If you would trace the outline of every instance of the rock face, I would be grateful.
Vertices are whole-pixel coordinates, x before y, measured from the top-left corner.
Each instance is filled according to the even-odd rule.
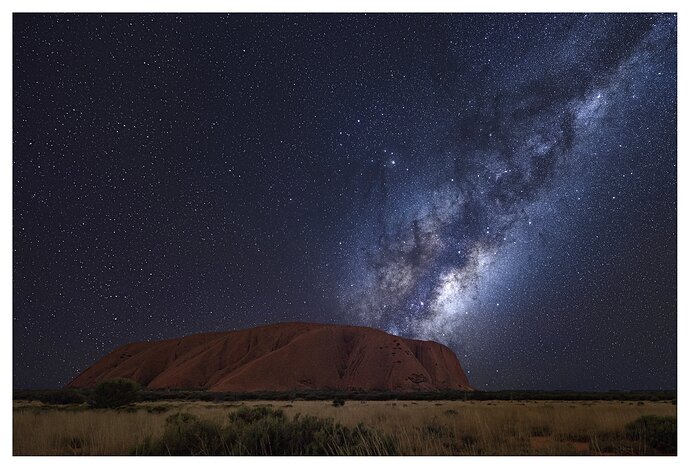
[[[150,389],[200,389],[223,392],[276,391],[320,389],[339,390],[383,390],[404,391],[449,389],[472,390],[456,355],[447,347],[435,342],[401,338],[373,328],[303,323],[282,323],[238,331],[198,334],[178,339],[127,344],[113,351],[98,361],[67,385],[76,388],[88,388],[110,378],[129,378]]]

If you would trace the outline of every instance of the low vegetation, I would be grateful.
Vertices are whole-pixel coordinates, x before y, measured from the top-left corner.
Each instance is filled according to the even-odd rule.
[[[626,434],[628,440],[636,440],[644,442],[644,446],[649,448],[655,453],[676,453],[677,449],[677,421],[675,417],[647,415],[639,418],[625,426]]]
[[[221,423],[203,419],[188,413],[176,413],[167,417],[163,434],[156,438],[148,438],[131,452],[136,455],[374,455],[397,455],[395,443],[392,438],[359,424],[352,429],[332,420],[297,414],[290,419],[282,411],[263,406],[253,407],[243,407],[229,414],[227,420]]]
[[[35,401],[16,401],[14,407],[14,454],[68,454],[113,455],[136,454],[358,454],[377,455],[392,454],[415,455],[577,455],[663,455],[676,453],[676,407],[673,401],[646,401],[643,406],[631,401],[539,401],[535,400],[491,401],[349,401],[344,408],[332,405],[334,401],[241,401],[219,402],[169,400],[152,402],[142,401],[116,408],[93,408],[86,403],[48,404]]]
[[[140,388],[139,384],[131,380],[125,379],[115,379],[102,382],[95,388],[91,405],[97,408],[115,408],[130,404],[139,400],[139,396]]]
[[[274,392],[270,391],[238,393],[226,392],[212,392],[200,390],[154,390],[142,389],[139,393],[140,401],[165,401],[174,400],[220,402],[227,401],[292,401],[296,400],[317,401],[326,400],[385,401],[389,400],[444,401],[452,400],[473,401],[506,401],[523,400],[554,401],[661,401],[676,400],[677,391],[619,391],[613,390],[606,392],[544,391],[449,391],[409,392],[375,391],[298,390]],[[33,400],[48,403],[61,403],[50,398],[80,398],[85,401],[93,398],[93,390],[85,389],[68,389],[64,390],[14,390],[14,400]]]

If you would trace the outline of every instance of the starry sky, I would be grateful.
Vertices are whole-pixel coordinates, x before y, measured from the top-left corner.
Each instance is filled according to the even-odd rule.
[[[367,325],[405,336],[440,341],[456,351],[473,385],[480,389],[674,389],[677,381],[676,239],[677,133],[676,16],[672,14],[558,14],[346,15],[342,14],[66,15],[14,14],[13,21],[13,351],[14,388],[61,387],[105,353],[127,342],[171,338],[197,332],[230,330],[285,320]]]

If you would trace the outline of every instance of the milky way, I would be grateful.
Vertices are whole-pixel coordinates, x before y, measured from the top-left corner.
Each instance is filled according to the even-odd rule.
[[[496,301],[497,289],[520,283],[518,279],[501,279],[522,266],[519,245],[525,237],[538,235],[532,221],[558,213],[557,198],[569,197],[571,201],[591,183],[591,173],[607,162],[598,160],[592,137],[608,131],[611,119],[626,119],[625,103],[633,99],[649,99],[651,83],[660,72],[655,59],[670,47],[675,22],[669,18],[653,21],[628,50],[598,67],[592,66],[598,52],[592,42],[581,40],[596,32],[606,41],[617,41],[617,36],[607,37],[608,20],[590,22],[585,19],[555,45],[559,53],[554,58],[525,56],[509,70],[516,75],[506,77],[506,70],[495,70],[505,83],[480,94],[476,107],[459,109],[445,148],[426,155],[434,164],[417,164],[414,177],[426,181],[420,184],[408,177],[397,179],[393,172],[401,170],[401,158],[381,161],[383,168],[376,203],[387,207],[382,217],[364,223],[378,238],[362,236],[362,254],[354,260],[354,292],[345,296],[366,322],[397,332],[450,342],[464,339],[463,322],[481,319],[482,310]],[[542,78],[523,78],[521,70],[531,70],[541,66],[546,73]],[[466,91],[454,96],[450,86],[448,99],[454,103],[468,95]],[[396,193],[404,193],[408,184],[415,186],[412,194],[398,197]],[[360,271],[366,274],[358,281]]]
[[[676,388],[676,16],[672,14],[443,15],[14,15],[14,386],[54,386],[63,384],[108,350],[131,341],[169,338],[197,332],[243,328],[282,320],[362,324],[406,336],[446,342],[457,353],[475,387],[549,389]]]

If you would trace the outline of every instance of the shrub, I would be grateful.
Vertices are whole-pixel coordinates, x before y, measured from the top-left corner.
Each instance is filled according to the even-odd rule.
[[[64,390],[57,390],[44,393],[40,398],[43,403],[54,404],[80,404],[86,402],[86,397],[81,393],[72,389],[66,389]]]
[[[297,415],[290,420],[281,410],[260,406],[258,407],[243,407],[229,414],[227,421],[223,424],[202,420],[190,414],[180,413],[169,416],[162,436],[155,440],[149,438],[133,450],[133,454],[140,455],[380,455],[397,454],[397,450],[391,438],[369,429],[361,424],[354,428],[346,427],[329,419]]]
[[[275,417],[284,418],[284,413],[280,410],[275,410],[267,406],[257,406],[253,407],[243,406],[236,411],[229,414],[228,418],[230,422],[240,425],[243,423],[246,424],[251,424],[257,421]]]
[[[220,427],[208,421],[201,420],[196,416],[185,413],[176,413],[166,418],[166,424],[162,438],[156,442],[152,443],[148,440],[144,442],[151,445],[142,449],[142,454],[175,455],[210,455],[222,452],[223,442]]]
[[[43,403],[52,404],[80,404],[86,402],[88,399],[89,391],[82,389],[76,389],[66,388],[68,389],[48,390],[13,390],[13,399],[16,400],[39,401]]]
[[[435,418],[420,429],[428,435],[438,439],[451,437],[453,436],[453,432],[451,428],[441,423]]]
[[[138,400],[140,387],[138,383],[127,379],[114,379],[101,382],[96,388],[94,394],[93,406],[100,408],[115,408],[130,404]]]
[[[677,421],[676,417],[647,415],[639,418],[625,426],[626,434],[629,439],[636,440],[640,440],[655,451],[663,453],[677,453]]]
[[[332,405],[335,407],[340,407],[345,405],[345,400],[341,398],[337,398],[333,400]]]

